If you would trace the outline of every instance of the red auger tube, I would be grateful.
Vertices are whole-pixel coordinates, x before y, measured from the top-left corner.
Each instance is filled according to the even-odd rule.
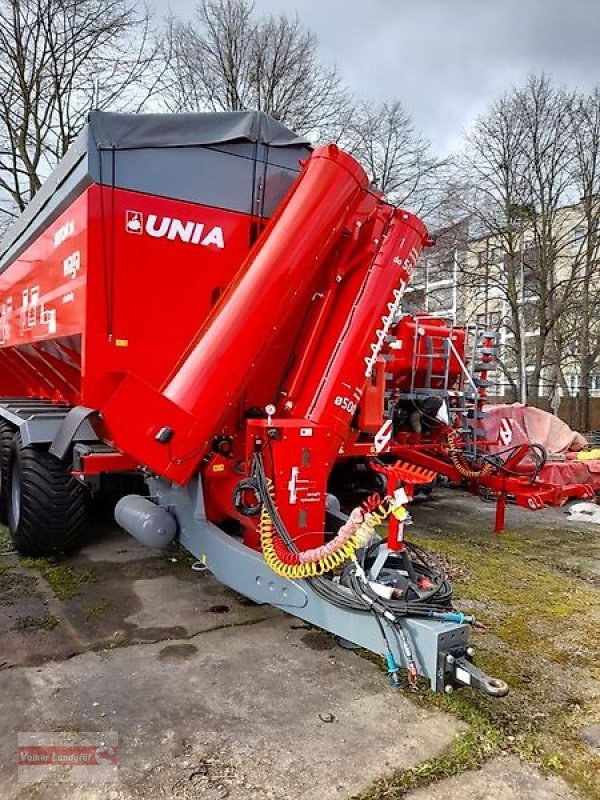
[[[416,261],[428,240],[427,229],[418,218],[404,210],[394,210],[377,252],[365,274],[349,315],[345,320],[331,320],[323,335],[320,351],[322,362],[313,363],[312,372],[297,399],[296,413],[313,422],[325,426],[343,438],[347,433],[366,381],[370,379],[377,358],[384,349],[385,341]],[[332,441],[332,449],[339,445],[339,441]],[[315,387],[315,375],[321,377]]]
[[[104,410],[107,427],[118,446],[158,472],[180,483],[187,482],[208,449],[228,409],[242,394],[256,364],[267,358],[280,328],[294,315],[303,315],[314,280],[349,222],[368,185],[368,178],[358,163],[334,144],[316,150],[304,165],[303,171],[211,315],[206,320],[160,393],[147,391],[132,378],[124,381]],[[159,431],[166,431],[165,441],[160,441]],[[135,415],[130,414],[133,401],[136,405]]]

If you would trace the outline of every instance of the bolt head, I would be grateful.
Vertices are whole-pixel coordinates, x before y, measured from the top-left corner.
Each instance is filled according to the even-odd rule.
[[[453,686],[448,684],[444,687],[444,691],[446,694],[450,694],[453,693],[454,689]]]
[[[451,654],[450,653],[446,655],[445,660],[447,664],[453,664],[455,660],[455,657]]]
[[[466,655],[469,657],[473,657],[475,654],[475,648],[471,646],[470,646],[466,648]]]

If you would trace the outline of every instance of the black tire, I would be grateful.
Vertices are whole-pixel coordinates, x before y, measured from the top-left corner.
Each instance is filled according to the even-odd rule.
[[[42,448],[31,446],[23,447],[20,437],[16,435],[11,449],[9,471],[8,525],[15,548],[22,554],[32,556],[47,556],[75,551],[81,544],[87,527],[89,499],[89,490],[70,474],[69,467]]]
[[[8,483],[9,465],[11,449],[15,435],[15,429],[10,423],[3,419],[0,419],[0,523],[6,524],[8,517]]]

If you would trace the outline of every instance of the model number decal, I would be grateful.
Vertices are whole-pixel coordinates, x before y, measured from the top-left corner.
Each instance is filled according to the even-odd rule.
[[[81,260],[80,251],[76,251],[63,260],[63,271],[64,277],[69,277],[73,279],[77,276],[77,274],[81,267]]]
[[[54,237],[54,247],[56,248],[60,246],[66,239],[74,235],[75,231],[75,224],[73,220],[69,220],[64,224],[55,232]]]
[[[335,398],[334,402],[335,406],[340,407],[352,415],[356,412],[357,405],[354,401],[349,398],[338,395]]]

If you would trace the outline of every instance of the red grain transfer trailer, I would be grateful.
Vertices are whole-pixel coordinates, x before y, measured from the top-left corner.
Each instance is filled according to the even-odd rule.
[[[506,693],[506,685],[489,679],[470,662],[467,628],[475,620],[452,610],[449,584],[433,570],[387,552],[374,528],[390,515],[403,513],[400,491],[344,515],[327,482],[338,455],[367,415],[373,420],[383,418],[382,363],[405,288],[428,235],[422,221],[385,201],[356,161],[333,144],[313,151],[306,141],[262,113],[121,115],[94,112],[67,156],[0,245],[0,504],[18,549],[35,555],[69,551],[78,544],[86,526],[88,498],[107,476],[135,473],[144,480],[150,497],[133,494],[121,498],[114,513],[120,525],[149,546],[167,546],[175,537],[222,581],[256,601],[276,606],[386,656],[393,683],[402,664],[413,681],[419,672],[438,690],[468,682],[494,694]]]

